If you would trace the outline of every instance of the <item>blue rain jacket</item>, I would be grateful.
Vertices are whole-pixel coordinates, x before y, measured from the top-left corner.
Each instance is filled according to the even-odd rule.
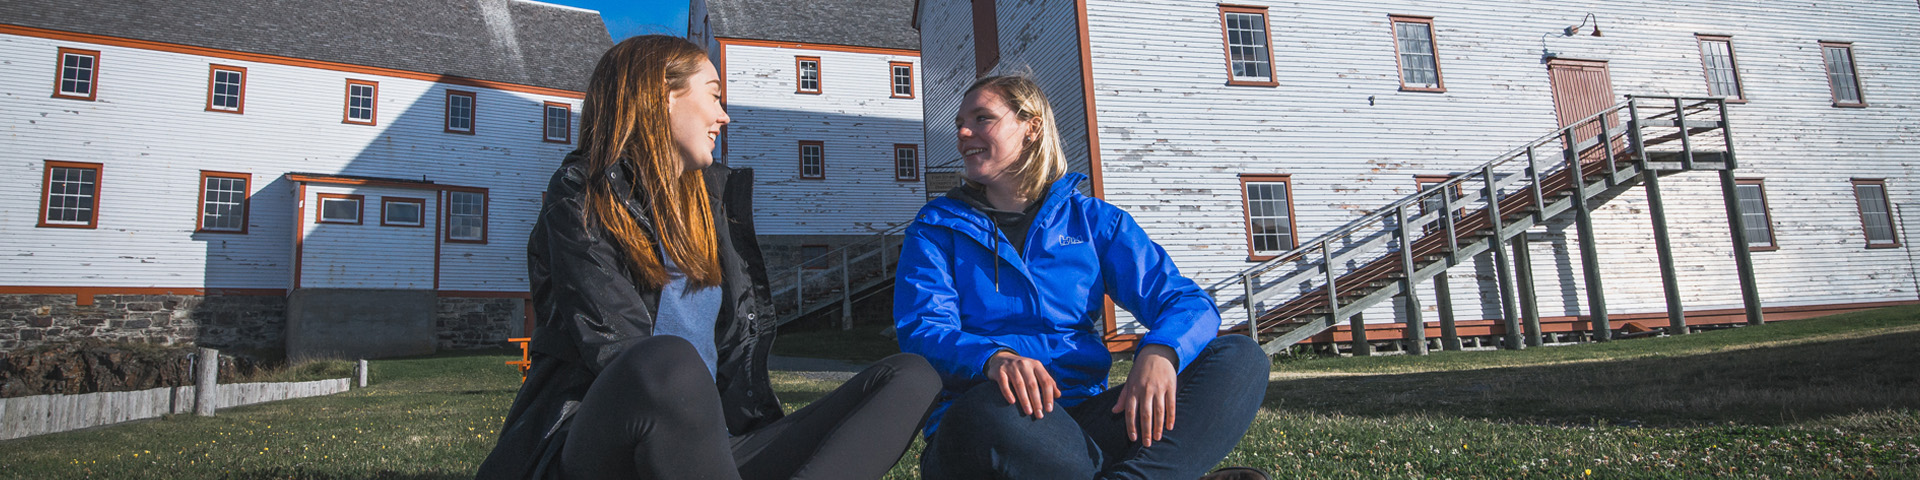
[[[1191,280],[1181,275],[1165,251],[1150,239],[1128,213],[1108,203],[1079,193],[1076,186],[1087,177],[1071,172],[1051,185],[1029,228],[1024,253],[1014,247],[986,214],[952,198],[942,197],[929,202],[906,231],[894,288],[896,329],[902,351],[922,355],[942,374],[943,391],[926,424],[925,435],[932,436],[952,399],[979,383],[992,381],[982,372],[989,357],[1003,349],[1042,362],[1061,389],[1060,406],[1073,406],[1106,390],[1112,361],[1100,334],[1105,294],[1133,314],[1149,329],[1140,344],[1163,344],[1177,352],[1179,372],[1217,335],[1222,322],[1212,299]]]

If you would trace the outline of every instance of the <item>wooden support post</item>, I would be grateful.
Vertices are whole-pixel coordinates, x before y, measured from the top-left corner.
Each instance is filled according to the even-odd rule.
[[[1648,169],[1643,171],[1643,178],[1649,203],[1649,212],[1652,223],[1669,321],[1668,335],[1680,335],[1688,333],[1677,280],[1677,274],[1664,213],[1664,209],[1659,186],[1659,178],[1656,170]]]
[[[1746,320],[1749,325],[1760,325],[1765,323],[1762,313],[1762,306],[1748,241],[1745,237],[1744,218],[1738,209],[1737,183],[1733,173],[1737,165],[1734,152],[1734,142],[1730,132],[1725,99],[1721,99],[1717,102],[1720,113],[1719,127],[1722,133],[1724,145],[1724,169],[1719,172],[1724,201],[1730,218],[1729,227],[1735,233],[1733,238],[1735,258],[1742,294]]]
[[[1515,270],[1518,289],[1518,299],[1526,330],[1525,341],[1527,346],[1542,346],[1542,336],[1530,255],[1529,234],[1523,230],[1516,235],[1512,243]]]
[[[1243,304],[1248,320],[1248,336],[1257,343],[1259,342],[1259,331],[1258,324],[1260,312],[1258,312],[1257,303],[1254,298],[1254,291],[1253,287],[1254,275],[1248,274],[1241,277],[1241,282],[1243,286],[1244,296]]]
[[[1443,272],[1433,278],[1436,300],[1436,305],[1439,313],[1442,338],[1442,349],[1449,351],[1459,351],[1463,349],[1456,326],[1447,274]]]
[[[846,249],[842,247],[840,259],[842,287],[841,292],[842,331],[851,330],[853,318],[851,300],[852,292],[850,288],[850,271],[852,267],[848,262],[848,254]]]
[[[1519,321],[1513,291],[1513,280],[1510,274],[1510,262],[1502,237],[1504,228],[1496,180],[1490,168],[1483,168],[1481,172],[1484,182],[1483,190],[1486,204],[1486,209],[1492,234],[1489,238],[1496,262],[1496,274],[1502,310],[1502,324],[1506,331],[1505,336],[1504,348],[1516,350],[1524,348],[1521,344]]]
[[[1356,313],[1350,317],[1350,327],[1352,330],[1352,343],[1351,348],[1352,356],[1359,357],[1372,355],[1372,349],[1367,337],[1363,315],[1359,313]]]
[[[1588,303],[1589,325],[1598,341],[1610,341],[1610,322],[1607,312],[1596,244],[1590,210],[1587,204],[1587,190],[1584,178],[1574,175],[1580,180],[1573,183],[1572,207],[1575,212],[1579,246]],[[1564,156],[1572,173],[1580,170],[1578,156],[1569,150]],[[1636,143],[1639,137],[1637,130],[1630,130],[1629,135]],[[1614,174],[1609,172],[1607,176],[1610,185],[1614,180]],[[1641,147],[1636,144],[1636,151]]]
[[[356,362],[355,376],[357,380],[357,388],[364,388],[368,386],[369,368],[367,360],[361,359]]]
[[[218,408],[219,388],[217,381],[219,358],[218,350],[207,348],[198,348],[195,364],[196,389],[195,394],[195,414],[199,416],[213,416]]]
[[[1400,283],[1405,319],[1404,351],[1412,355],[1427,355],[1426,337],[1420,303],[1415,290],[1414,273],[1417,267],[1412,255],[1412,244],[1408,230],[1406,205],[1396,208],[1397,225],[1396,234],[1403,274]]]

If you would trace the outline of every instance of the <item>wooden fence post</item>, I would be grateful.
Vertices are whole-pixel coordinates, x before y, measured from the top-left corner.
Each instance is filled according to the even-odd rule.
[[[199,416],[213,416],[217,408],[218,392],[217,376],[219,359],[218,350],[207,348],[199,348],[195,366],[196,374],[195,413]]]

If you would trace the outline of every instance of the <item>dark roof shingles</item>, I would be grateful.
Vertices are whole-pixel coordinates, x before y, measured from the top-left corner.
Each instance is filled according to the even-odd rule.
[[[598,14],[550,5],[511,0],[129,0],[108,1],[8,0],[0,3],[0,23],[64,31],[453,76],[582,92],[596,60],[612,43]]]
[[[911,25],[914,2],[907,0],[708,0],[709,23],[713,36],[720,37],[920,50],[919,32]]]

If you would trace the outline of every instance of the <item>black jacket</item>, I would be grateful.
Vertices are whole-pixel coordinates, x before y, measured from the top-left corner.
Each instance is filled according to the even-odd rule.
[[[607,181],[640,226],[657,239],[644,208],[628,186],[634,172],[624,160],[601,176],[590,175],[580,151],[572,153],[550,181],[538,219],[528,241],[529,282],[537,320],[530,344],[532,366],[507,416],[498,443],[477,473],[480,479],[558,478],[557,466],[575,408],[603,367],[626,347],[651,336],[660,290],[636,288],[622,255],[603,228],[588,228],[584,220],[586,181]],[[728,430],[736,435],[757,429],[785,415],[768,382],[766,359],[775,334],[765,269],[751,219],[751,172],[715,164],[703,170],[714,216],[722,276],[722,302],[715,334],[717,350],[716,381]]]

